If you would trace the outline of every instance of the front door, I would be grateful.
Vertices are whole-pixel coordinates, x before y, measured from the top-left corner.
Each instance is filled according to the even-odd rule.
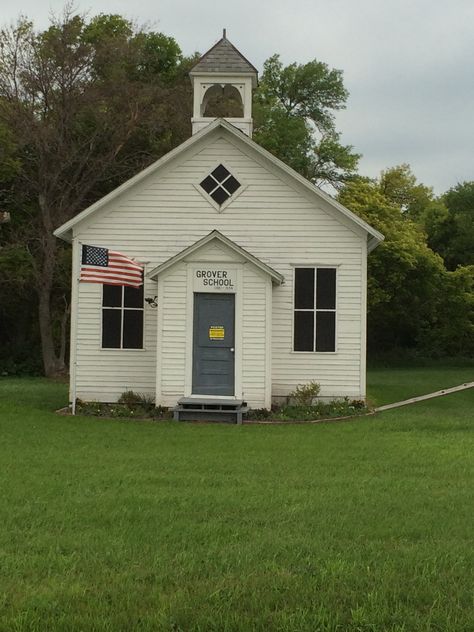
[[[193,372],[193,394],[228,396],[234,396],[234,379],[235,374],[234,361],[234,320],[235,294],[201,293],[194,293]]]

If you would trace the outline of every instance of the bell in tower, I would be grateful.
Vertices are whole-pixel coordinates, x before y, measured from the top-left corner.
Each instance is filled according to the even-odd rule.
[[[189,73],[193,86],[194,99],[193,104],[192,133],[196,133],[217,118],[224,118],[249,136],[252,137],[252,89],[256,87],[258,74],[255,68],[233,45],[227,38],[225,28],[222,38],[207,52],[201,57]]]

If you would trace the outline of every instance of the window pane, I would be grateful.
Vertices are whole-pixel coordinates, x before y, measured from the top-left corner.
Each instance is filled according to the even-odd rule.
[[[136,288],[125,286],[124,289],[124,307],[135,307],[142,308],[144,300],[143,295],[143,284],[140,288]]]
[[[103,285],[103,307],[120,307],[122,303],[122,287],[114,285]]]
[[[224,203],[230,196],[223,188],[219,186],[215,191],[211,193],[211,197],[220,205]]]
[[[127,348],[138,349],[143,347],[143,310],[124,310],[123,341],[123,348]]]
[[[294,329],[294,351],[314,351],[314,312],[295,312]]]
[[[223,184],[224,188],[231,194],[232,194],[240,187],[240,183],[237,180],[237,179],[232,176],[230,176]]]
[[[228,170],[221,164],[210,174],[219,182],[222,182],[224,179],[230,175]]]
[[[210,176],[207,176],[200,184],[203,189],[209,194],[217,185],[216,181]]]
[[[102,348],[120,348],[121,320],[121,310],[102,309],[103,318],[102,319]]]
[[[295,309],[314,309],[314,268],[295,268]]]
[[[317,293],[316,304],[317,309],[335,309],[336,305],[336,268],[319,268],[317,271],[317,282],[316,289]]]
[[[326,352],[335,351],[335,312],[316,312],[316,351]]]

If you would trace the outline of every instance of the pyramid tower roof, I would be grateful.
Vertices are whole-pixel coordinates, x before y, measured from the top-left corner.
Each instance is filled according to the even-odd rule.
[[[258,72],[256,68],[249,62],[227,38],[225,29],[224,28],[223,36],[217,43],[200,58],[190,71],[190,75],[206,73],[227,74],[238,74],[253,75],[256,81]]]

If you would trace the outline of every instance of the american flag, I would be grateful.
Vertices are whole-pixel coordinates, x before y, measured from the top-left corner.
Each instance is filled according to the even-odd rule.
[[[80,281],[113,285],[128,286],[138,288],[143,284],[143,267],[134,260],[119,252],[100,247],[86,245],[82,245],[82,257],[80,275]]]

